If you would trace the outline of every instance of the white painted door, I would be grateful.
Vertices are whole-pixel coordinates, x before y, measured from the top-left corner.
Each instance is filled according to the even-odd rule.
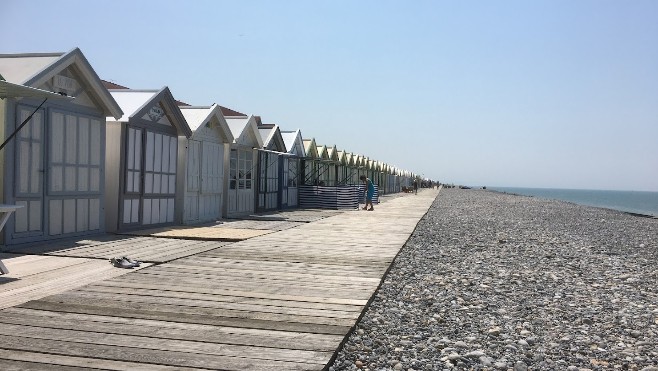
[[[185,203],[184,218],[186,223],[194,223],[199,221],[199,201],[201,169],[201,142],[194,140],[188,140],[186,176],[186,186]]]
[[[282,179],[280,180],[281,192],[282,201],[281,202],[281,206],[284,208],[288,206],[288,202],[289,172],[289,161],[287,157],[284,157],[282,163]]]
[[[15,170],[15,203],[23,207],[15,211],[15,220],[12,238],[25,238],[43,236],[44,232],[43,220],[44,200],[44,113],[42,109],[35,113],[31,119],[19,132],[15,138],[16,157]],[[16,128],[33,112],[34,108],[22,106],[17,106]]]
[[[223,159],[224,149],[222,144],[205,141],[202,144],[201,154],[202,158],[201,163],[199,207],[199,218],[204,221],[209,221],[219,219],[221,215],[223,180]]]
[[[125,162],[124,187],[122,220],[122,224],[127,225],[139,225],[140,221],[141,194],[142,182],[142,165],[143,129],[130,127],[127,127],[127,133],[125,153]]]
[[[232,149],[230,160],[230,172],[228,202],[228,214],[239,214],[252,213],[254,210],[254,204],[255,200],[252,177],[253,170],[253,152],[250,150],[242,150]]]
[[[102,192],[102,166],[103,142],[102,124],[99,118],[88,117],[66,112],[51,111],[49,124],[47,129],[49,146],[47,158],[48,170],[48,177],[46,197],[47,203],[47,229],[50,236],[97,231],[101,230],[102,210],[101,206]]]
[[[153,132],[147,130],[145,144],[144,188],[143,199],[143,212],[142,225],[170,223],[174,223],[175,199],[175,188],[177,157],[177,137],[165,134]]]
[[[144,129],[128,126],[126,143],[123,204],[122,220],[123,226],[172,223],[174,219],[175,186],[177,155],[177,140],[175,136],[154,132]]]
[[[298,194],[299,172],[299,168],[300,160],[297,158],[288,158],[286,162],[288,163],[288,185],[286,195],[287,193],[287,207],[298,207]]]
[[[279,173],[279,155],[269,152],[261,151],[259,154],[258,193],[258,210],[272,210],[277,208],[278,201],[279,181],[278,177]]]

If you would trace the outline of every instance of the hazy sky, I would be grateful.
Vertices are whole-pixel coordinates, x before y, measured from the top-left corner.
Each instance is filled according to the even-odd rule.
[[[79,46],[101,78],[134,88],[170,87],[176,98],[194,105],[218,104],[246,113],[261,115],[264,122],[279,124],[283,130],[301,129],[303,137],[374,158],[441,181],[472,185],[644,190],[658,191],[658,0],[446,1],[123,1],[53,1],[1,0],[0,5],[0,53],[68,51]]]

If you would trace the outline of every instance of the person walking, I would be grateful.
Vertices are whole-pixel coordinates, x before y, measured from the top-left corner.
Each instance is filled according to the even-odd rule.
[[[366,198],[365,205],[363,208],[363,210],[373,211],[374,209],[372,200],[374,196],[374,192],[375,190],[373,182],[368,178],[364,175],[360,175],[360,180],[363,181],[366,186]],[[370,207],[368,210],[368,205],[370,205]]]
[[[415,179],[413,183],[413,186],[415,194],[417,194],[418,190],[418,183],[416,179]]]

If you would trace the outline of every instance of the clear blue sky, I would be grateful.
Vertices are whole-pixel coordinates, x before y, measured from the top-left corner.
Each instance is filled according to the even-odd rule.
[[[472,185],[639,190],[658,191],[658,0],[447,1],[95,1],[50,1],[4,0],[0,2],[0,53],[68,51],[79,46],[101,78],[135,88],[157,88],[168,85],[177,98],[197,106],[217,103],[242,112],[260,115],[266,123],[277,123],[285,130],[301,129],[304,137],[392,164],[441,181]]]

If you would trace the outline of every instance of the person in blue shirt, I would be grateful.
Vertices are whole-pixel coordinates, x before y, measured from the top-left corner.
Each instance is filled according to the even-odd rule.
[[[367,186],[366,191],[366,200],[365,205],[363,208],[363,210],[373,211],[374,209],[372,200],[373,198],[375,189],[372,181],[364,175],[361,175],[359,180],[363,181],[366,186]],[[368,210],[368,205],[370,205],[370,207]]]

